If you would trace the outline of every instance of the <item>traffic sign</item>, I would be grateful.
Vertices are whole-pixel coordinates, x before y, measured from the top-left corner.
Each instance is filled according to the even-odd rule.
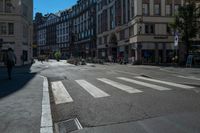
[[[178,32],[175,33],[175,37],[174,46],[177,47],[178,45],[179,39]]]

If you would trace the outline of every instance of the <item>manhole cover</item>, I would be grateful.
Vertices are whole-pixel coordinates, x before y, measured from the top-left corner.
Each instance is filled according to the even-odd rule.
[[[56,123],[55,126],[56,133],[70,133],[70,132],[82,129],[82,126],[77,118],[73,119],[71,119],[64,121]]]

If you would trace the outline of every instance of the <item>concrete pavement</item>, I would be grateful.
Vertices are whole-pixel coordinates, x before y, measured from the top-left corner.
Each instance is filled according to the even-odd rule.
[[[37,74],[42,70],[46,69],[44,65],[37,63],[32,66],[29,66],[17,67],[13,69],[12,80],[8,80],[7,77],[6,69],[2,67],[0,69],[0,108],[0,132],[3,133],[46,133],[41,131],[41,120],[43,108],[42,99],[44,99],[43,92],[43,81],[44,83],[43,77]],[[52,133],[50,132],[46,132],[47,133]]]
[[[66,63],[66,61],[57,62],[51,59],[49,62],[36,62],[32,67],[15,68],[12,81],[7,80],[5,71],[1,67],[0,74],[0,97],[0,117],[1,121],[0,130],[6,133],[24,133],[28,132],[37,133],[41,132],[46,133],[51,133],[52,128],[51,117],[51,110],[54,124],[56,125],[59,123],[64,126],[61,131],[71,131],[83,133],[89,132],[94,133],[119,133],[123,132],[130,133],[134,132],[143,133],[185,133],[192,132],[196,133],[200,132],[200,96],[200,86],[198,73],[191,75],[191,72],[188,68],[188,73],[182,73],[179,69],[171,71],[160,70],[164,67],[141,66],[137,66],[113,64],[100,65],[96,64],[91,64],[84,66],[76,66]],[[72,127],[73,123],[63,123],[72,119],[80,121],[79,130],[74,131]],[[50,102],[47,89],[48,85],[47,81],[46,76],[49,82],[50,98]]]
[[[129,133],[135,131],[143,133],[154,133],[163,131],[163,133],[180,132],[187,132],[200,131],[199,114],[200,112],[199,81],[195,79],[187,79],[175,76],[176,74],[160,70],[160,67],[142,66],[132,66],[113,64],[99,65],[95,64],[95,66],[91,64],[84,66],[76,66],[53,64],[48,69],[41,72],[42,75],[48,77],[51,85],[51,102],[53,109],[53,119],[55,123],[63,123],[60,125],[66,125],[59,131],[73,131],[69,125],[73,125],[71,122],[67,127],[66,121],[77,118],[84,129],[74,132],[106,132],[110,133],[125,132]],[[144,77],[152,80],[141,79],[137,77]],[[174,123],[178,124],[169,129],[169,125],[174,125]],[[182,76],[189,76],[185,72]],[[187,125],[189,129],[185,128],[185,125]],[[171,117],[176,119],[167,119]],[[199,75],[195,75],[197,79]],[[195,122],[191,122],[192,119]],[[175,126],[181,126],[178,128]]]

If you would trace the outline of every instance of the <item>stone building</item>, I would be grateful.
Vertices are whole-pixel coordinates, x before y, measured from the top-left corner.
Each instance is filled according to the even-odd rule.
[[[97,41],[98,57],[101,58],[112,60],[112,59],[123,58],[128,61],[129,59],[133,59],[140,62],[145,63],[170,63],[173,56],[175,52],[174,41],[174,31],[170,28],[169,24],[174,21],[174,15],[178,12],[178,8],[183,4],[183,0],[97,0]]]
[[[14,51],[16,55],[17,59],[17,65],[21,65],[23,64],[30,63],[32,56],[32,37],[33,33],[32,32],[33,26],[32,22],[33,14],[33,0],[0,0],[0,39],[3,41],[1,46],[0,47],[0,58],[2,61],[2,55],[6,48],[12,48]]]

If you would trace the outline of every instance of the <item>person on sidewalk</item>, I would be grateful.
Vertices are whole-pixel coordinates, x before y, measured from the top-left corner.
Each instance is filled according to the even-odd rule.
[[[13,48],[9,48],[6,52],[4,56],[4,63],[7,68],[8,76],[9,80],[11,80],[11,77],[12,69],[16,63],[16,57],[12,49]]]

